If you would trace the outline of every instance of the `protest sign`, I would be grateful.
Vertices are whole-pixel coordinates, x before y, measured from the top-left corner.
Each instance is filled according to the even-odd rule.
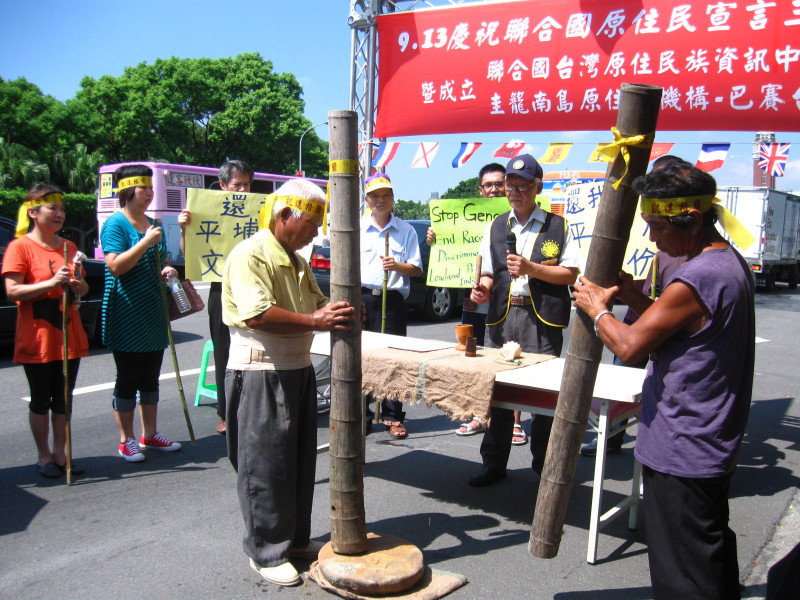
[[[256,233],[259,228],[259,211],[268,201],[271,205],[271,195],[189,188],[187,192],[187,207],[191,212],[191,222],[186,231],[185,242],[185,261],[186,277],[191,280],[214,281],[221,281],[225,259],[235,245]],[[271,210],[271,206],[267,206],[267,211]]]
[[[479,198],[467,200],[431,200],[429,204],[432,227],[436,233],[436,242],[431,248],[427,284],[439,287],[468,288],[473,284],[475,259],[486,227],[496,216],[509,210],[507,198]],[[603,187],[603,181],[571,185],[566,192],[564,215],[585,262],[587,257]],[[655,245],[649,241],[649,229],[644,220],[637,214],[633,224],[622,269],[632,274],[635,279],[643,279],[647,273],[656,250]],[[548,210],[550,198],[546,196],[537,196],[537,202],[543,209]]]
[[[427,278],[427,284],[431,286],[457,288],[470,288],[474,280],[475,260],[485,228],[495,217],[508,211],[510,207],[505,197],[498,198],[448,199],[430,200],[429,205],[431,225],[436,234],[436,243],[431,247]]]
[[[572,186],[567,189],[564,215],[567,220],[573,236],[579,247],[585,261],[588,256],[588,252],[599,204],[602,194],[603,182],[591,182]],[[633,275],[634,279],[643,279],[647,274],[651,262],[656,250],[655,245],[649,241],[649,229],[646,223],[640,216],[638,210],[632,226],[630,237],[623,264],[623,270]]]

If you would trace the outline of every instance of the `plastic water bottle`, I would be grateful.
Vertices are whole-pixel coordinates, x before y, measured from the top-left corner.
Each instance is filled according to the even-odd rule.
[[[174,298],[177,306],[180,313],[185,313],[191,310],[191,306],[187,296],[178,277],[172,274],[168,278],[166,284]]]
[[[87,258],[85,254],[81,251],[77,251],[74,257],[73,262],[73,277],[80,281],[81,277],[82,264],[83,260]],[[79,295],[75,295],[73,305],[76,310],[80,307],[81,303],[81,299]]]

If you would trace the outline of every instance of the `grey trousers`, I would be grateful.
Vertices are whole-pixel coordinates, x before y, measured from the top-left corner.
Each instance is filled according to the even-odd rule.
[[[238,407],[237,419],[228,426],[237,425],[237,456],[231,456],[231,462],[238,467],[237,491],[245,528],[243,543],[245,553],[263,567],[273,567],[287,562],[290,547],[303,547],[309,542],[315,477],[317,436],[316,385],[313,366],[302,369],[285,371],[226,371],[226,382],[229,414],[231,407]]]
[[[530,306],[523,307],[511,306],[506,319],[499,324],[487,327],[486,347],[500,348],[507,341],[515,341],[519,343],[523,352],[543,353],[559,356],[563,346],[563,329],[543,324],[538,320]],[[511,450],[511,440],[514,422],[512,410],[492,407],[490,413],[491,420],[490,425],[483,438],[480,450],[484,467],[498,471],[505,471]],[[536,414],[532,418],[530,438],[530,448],[532,455],[532,469],[541,476],[553,421],[554,418]]]

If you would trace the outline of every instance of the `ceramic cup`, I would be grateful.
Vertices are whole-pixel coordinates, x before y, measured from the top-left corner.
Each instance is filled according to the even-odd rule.
[[[469,324],[457,324],[455,327],[455,332],[458,343],[455,349],[458,351],[466,351],[466,340],[474,335],[473,325]]]

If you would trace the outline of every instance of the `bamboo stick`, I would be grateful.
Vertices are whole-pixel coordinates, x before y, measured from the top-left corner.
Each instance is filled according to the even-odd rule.
[[[582,311],[576,311],[577,318],[573,324],[560,391],[537,499],[529,544],[530,553],[541,558],[551,558],[557,555],[581,442],[587,423],[595,380],[604,344],[594,335],[592,320]],[[646,172],[650,151],[650,143],[642,147],[628,146],[631,162],[626,166],[621,154],[617,155],[608,172],[590,246],[585,274],[588,279],[604,287],[614,285],[618,279],[637,206],[638,196],[630,187],[631,181]],[[622,83],[617,126],[622,138],[655,132],[662,88]],[[621,180],[621,184],[615,190],[612,184]]]
[[[330,467],[331,543],[333,551],[338,554],[359,554],[367,550],[363,477],[363,453],[361,385],[361,300],[359,206],[360,191],[357,152],[357,114],[353,111],[331,111],[328,115],[329,128],[331,229],[331,301],[346,301],[356,308],[356,317],[351,331],[331,331],[331,358]]]

